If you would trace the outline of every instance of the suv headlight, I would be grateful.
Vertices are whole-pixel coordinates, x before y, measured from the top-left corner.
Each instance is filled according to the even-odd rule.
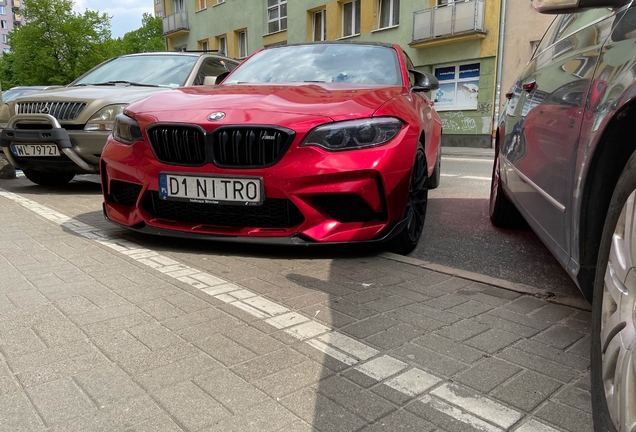
[[[384,144],[390,141],[399,133],[403,126],[403,122],[396,118],[387,117],[383,118],[373,118],[345,121],[323,125],[316,128],[310,132],[301,145],[304,146],[317,146],[332,151],[358,149],[376,146]]]
[[[103,108],[93,115],[84,128],[85,131],[113,131],[113,123],[117,115],[122,114],[127,104],[119,104],[117,105],[110,105]]]
[[[136,142],[142,140],[142,135],[141,130],[137,121],[123,114],[120,114],[116,116],[113,129],[113,137],[115,140],[125,144],[131,145]]]

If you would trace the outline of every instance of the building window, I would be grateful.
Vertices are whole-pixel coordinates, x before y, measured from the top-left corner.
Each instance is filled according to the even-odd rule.
[[[163,17],[163,11],[161,10],[159,10],[155,12],[156,16],[157,17]]]
[[[326,40],[326,11],[325,9],[313,12],[313,41],[322,41]]]
[[[447,5],[451,4],[455,2],[455,0],[437,0],[437,4],[438,6]]]
[[[0,15],[6,15],[6,7],[4,6],[0,6]]]
[[[207,8],[207,0],[196,0],[196,10],[198,11],[203,10]]]
[[[379,0],[379,28],[385,28],[399,25],[399,18],[400,0]]]
[[[6,44],[7,42],[8,44],[8,36],[6,34],[2,34],[2,42]]]
[[[209,44],[208,40],[205,40],[200,42],[200,49],[203,51],[209,51]]]
[[[247,57],[248,53],[247,38],[247,31],[242,31],[238,33],[238,42],[239,54],[239,58],[243,58]]]
[[[228,55],[227,44],[227,39],[225,36],[221,36],[219,37],[218,38],[218,54],[221,55],[226,56]]]
[[[8,48],[4,48],[3,51],[5,53],[9,53],[10,51],[10,49]]]
[[[342,4],[343,28],[343,37],[345,37],[360,34],[360,0],[355,0],[350,2]]]
[[[268,33],[273,33],[287,29],[287,0],[267,0],[268,8]]]
[[[3,20],[0,20],[0,28],[5,29],[7,29],[8,28],[7,21]]]
[[[435,107],[438,111],[451,110],[465,110],[477,109],[478,105],[479,78],[480,76],[480,63],[472,63],[468,64],[451,65],[436,67],[434,73],[440,83],[440,87],[435,94]]]
[[[216,4],[220,4],[225,3],[225,0],[217,0]]]
[[[155,3],[156,4],[161,4],[162,2],[162,0],[156,0]]]

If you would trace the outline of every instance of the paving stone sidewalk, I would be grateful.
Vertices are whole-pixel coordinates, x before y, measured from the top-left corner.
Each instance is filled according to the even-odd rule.
[[[314,252],[258,249],[141,236],[124,231],[102,221],[99,194],[92,186],[76,186],[74,193],[52,195],[21,180],[0,180],[0,430],[163,431],[498,431],[543,432],[592,430],[589,397],[589,313],[370,253]]]

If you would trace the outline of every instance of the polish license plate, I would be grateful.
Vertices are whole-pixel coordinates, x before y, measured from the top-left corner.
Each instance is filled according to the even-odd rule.
[[[159,194],[162,199],[197,203],[212,204],[253,205],[261,205],[264,198],[262,178],[254,177],[197,176],[159,173]]]
[[[13,154],[18,157],[49,157],[60,156],[60,152],[58,146],[54,144],[12,144],[11,149]]]

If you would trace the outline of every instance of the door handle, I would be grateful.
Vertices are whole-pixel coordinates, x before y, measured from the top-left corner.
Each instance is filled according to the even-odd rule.
[[[536,81],[534,80],[532,80],[522,84],[522,87],[524,91],[530,92],[534,90],[538,87]]]

